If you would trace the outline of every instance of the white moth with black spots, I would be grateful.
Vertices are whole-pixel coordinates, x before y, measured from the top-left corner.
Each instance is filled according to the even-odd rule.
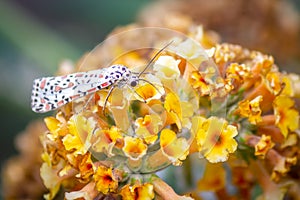
[[[54,110],[70,102],[81,97],[91,94],[99,90],[111,87],[105,100],[104,108],[105,108],[108,98],[111,93],[116,86],[120,88],[128,84],[130,87],[134,87],[138,84],[140,80],[148,82],[140,77],[146,70],[151,64],[154,60],[165,48],[171,44],[170,42],[163,48],[153,57],[145,68],[139,73],[135,73],[130,71],[126,66],[122,65],[113,65],[107,68],[85,72],[80,72],[67,75],[63,76],[51,77],[45,77],[34,80],[32,93],[31,100],[31,106],[33,111],[39,113],[44,113],[49,111]]]
[[[32,93],[32,100],[31,107],[34,112],[42,113],[50,111],[58,108],[74,100],[110,86],[117,83],[117,87],[121,87],[127,84],[133,86],[137,85],[138,77],[131,72],[126,66],[120,65],[113,65],[107,68],[85,72],[81,72],[63,76],[51,77],[45,77],[38,79],[34,80],[33,88]]]

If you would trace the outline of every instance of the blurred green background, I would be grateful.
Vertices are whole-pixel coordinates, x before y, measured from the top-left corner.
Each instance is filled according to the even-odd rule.
[[[34,78],[53,75],[56,70],[59,63],[64,59],[70,59],[75,62],[86,52],[92,49],[103,40],[106,35],[118,25],[125,25],[134,21],[139,10],[150,1],[144,0],[130,0],[126,1],[118,0],[93,0],[89,1],[75,0],[56,1],[34,0],[0,0],[0,64],[1,68],[0,77],[0,109],[1,113],[0,118],[0,129],[1,163],[10,156],[17,153],[14,146],[14,137],[19,133],[24,130],[26,126],[32,119],[41,118],[46,115],[33,113],[30,108],[30,99],[32,83]]]
[[[10,156],[16,153],[14,146],[14,137],[20,132],[25,129],[26,125],[33,119],[40,118],[49,114],[44,115],[33,113],[30,108],[30,98],[33,78],[52,75],[57,69],[58,64],[64,59],[68,58],[74,61],[78,60],[84,53],[92,49],[103,40],[106,35],[118,25],[124,25],[135,21],[137,13],[147,4],[151,2],[150,0],[92,0],[88,1],[78,0],[50,1],[42,0],[0,0],[0,65],[1,69],[0,76],[0,109],[1,113],[0,118],[0,129],[1,163]],[[300,0],[292,0],[296,5],[300,6]]]

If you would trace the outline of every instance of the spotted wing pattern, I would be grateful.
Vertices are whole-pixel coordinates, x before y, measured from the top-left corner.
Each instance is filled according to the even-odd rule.
[[[121,79],[123,74],[129,71],[125,66],[121,65],[113,65],[107,68],[85,72],[81,72],[63,76],[51,77],[45,77],[34,80],[31,101],[31,107],[34,112],[42,113],[50,111],[58,108],[76,99],[87,95],[108,87],[120,79]]]

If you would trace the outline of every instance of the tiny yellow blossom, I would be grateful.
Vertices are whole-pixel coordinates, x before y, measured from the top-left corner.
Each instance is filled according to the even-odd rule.
[[[214,52],[214,48],[211,49],[206,51],[200,44],[195,41],[191,39],[186,39],[186,40],[182,42],[174,48],[176,55],[178,55],[184,58],[190,63],[194,66],[198,66],[199,65],[204,61],[208,60],[208,58],[212,56]]]
[[[267,85],[269,86],[270,90],[273,94],[277,95],[282,91],[283,87],[281,80],[281,74],[278,72],[270,72],[266,75]]]
[[[141,158],[146,154],[147,150],[147,146],[143,141],[141,138],[135,138],[128,136],[127,135],[124,139],[124,146],[122,149],[126,156],[132,160],[137,160]]]
[[[151,144],[155,142],[156,141],[158,137],[158,133],[161,128],[163,124],[163,123],[159,115],[155,114],[149,114],[151,115],[146,115],[143,117],[138,118],[135,122],[136,130],[135,128],[136,135],[140,138],[144,139],[144,140],[147,144]]]
[[[182,112],[180,104],[180,100],[176,93],[172,92],[169,92],[166,96],[164,106],[167,112],[167,124],[170,124],[175,123],[177,126],[180,131],[182,127],[181,121],[182,123]]]
[[[204,76],[198,71],[193,71],[190,76],[189,81],[193,88],[199,90],[201,96],[209,95],[211,91],[211,85],[206,81]]]
[[[244,82],[247,79],[251,77],[250,68],[245,65],[245,64],[232,63],[227,67],[226,72],[226,77],[232,79],[240,84]]]
[[[176,133],[173,131],[169,129],[164,129],[161,131],[160,140],[160,144],[163,154],[168,157],[171,162],[175,165],[180,165],[182,160],[185,160],[187,155],[188,155],[189,151],[188,152],[189,146],[188,141],[184,138],[177,138]]]
[[[259,141],[255,146],[255,155],[261,157],[261,158],[265,158],[266,153],[272,148],[274,147],[275,143],[272,142],[271,137],[271,136],[262,135],[261,139]]]
[[[121,145],[120,147],[122,146],[123,142],[123,138],[121,133],[119,129],[117,127],[113,126],[109,129],[97,129],[94,133],[93,135],[96,141],[94,143],[92,147],[95,152],[102,152],[107,153],[108,156],[112,156],[113,155],[112,150],[116,145]]]
[[[260,102],[262,102],[263,99],[262,96],[257,96],[256,98],[250,101],[248,100],[247,99],[240,102],[239,103],[239,111],[240,115],[244,117],[248,117],[249,122],[253,124],[257,124],[257,123],[262,121],[261,115]]]
[[[180,75],[180,71],[178,67],[180,60],[175,60],[174,57],[170,56],[160,56],[154,64],[153,66],[153,70],[156,71],[157,71],[157,76],[161,77],[162,78],[171,79],[178,78]]]
[[[95,130],[97,121],[92,118],[93,117],[86,118],[85,116],[81,115],[73,115],[71,119],[69,120],[68,124],[69,134],[66,135],[62,140],[66,150],[75,150],[74,154],[85,154],[88,150],[91,145],[89,139],[92,135],[93,131]]]
[[[148,102],[152,100],[153,99],[159,99],[161,97],[161,93],[160,92],[162,91],[158,91],[158,86],[154,86],[148,83],[137,87],[135,90],[136,92],[139,96],[140,98],[141,96],[143,100]]]

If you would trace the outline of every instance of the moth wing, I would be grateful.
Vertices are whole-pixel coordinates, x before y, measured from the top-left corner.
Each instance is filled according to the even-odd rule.
[[[105,79],[106,75],[105,70],[93,70],[95,71],[84,72],[71,74],[66,76],[50,77],[46,77],[34,80],[33,88],[32,92],[31,101],[31,107],[34,112],[42,113],[54,110],[76,99],[87,95],[93,93],[98,90],[109,86],[112,83],[107,79]]]

